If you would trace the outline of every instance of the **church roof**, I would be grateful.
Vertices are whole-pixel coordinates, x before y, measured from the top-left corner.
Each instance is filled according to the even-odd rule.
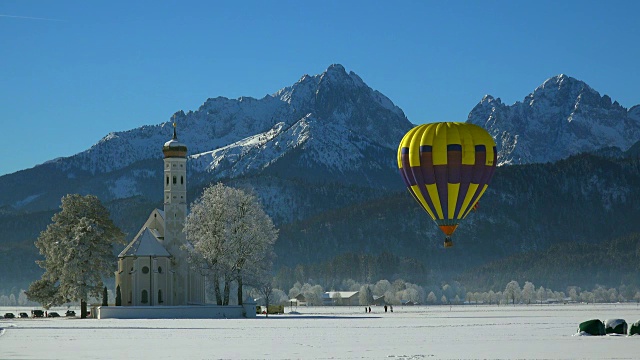
[[[187,153],[187,149],[186,145],[178,141],[177,137],[176,128],[176,124],[174,121],[173,126],[173,135],[172,139],[166,142],[163,147],[164,158],[175,157],[186,158]]]
[[[136,256],[164,256],[166,257],[171,256],[157,238],[159,234],[154,230],[145,227],[143,231],[135,238],[132,241],[119,255],[119,257]]]

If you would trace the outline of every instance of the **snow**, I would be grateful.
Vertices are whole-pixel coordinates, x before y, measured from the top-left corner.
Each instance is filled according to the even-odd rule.
[[[468,121],[486,128],[496,141],[498,149],[498,165],[554,162],[580,152],[595,151],[604,147],[615,146],[626,151],[640,136],[640,122],[636,120],[637,112],[625,109],[616,102],[612,102],[609,96],[600,94],[584,82],[565,75],[558,75],[547,80],[522,100],[508,107],[487,94],[469,114]],[[516,136],[520,136],[520,142],[516,142]]]
[[[43,319],[0,319],[0,358],[47,359],[108,359],[119,358],[164,359],[186,358],[193,359],[234,358],[376,359],[389,358],[411,359],[434,358],[487,358],[636,359],[640,337],[614,336],[575,336],[579,323],[592,318],[622,318],[630,322],[640,318],[640,307],[636,304],[574,304],[576,305],[462,306],[396,306],[393,313],[385,313],[381,307],[372,307],[372,314],[364,314],[364,307],[286,307],[286,315],[272,315],[268,318],[196,320],[84,320],[69,318]],[[6,311],[18,312],[17,308],[0,308],[2,314]]]
[[[141,194],[140,193],[137,188],[138,183],[135,179],[128,176],[121,176],[108,186],[109,192],[116,198],[126,198]]]
[[[37,194],[31,195],[21,200],[14,203],[14,205],[16,208],[20,208],[27,205],[35,200],[45,193],[39,193]]]

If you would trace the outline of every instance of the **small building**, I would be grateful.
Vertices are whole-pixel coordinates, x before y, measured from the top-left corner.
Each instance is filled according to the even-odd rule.
[[[374,294],[373,299],[373,303],[372,305],[382,306],[387,304],[385,300],[384,294],[383,296],[375,296]]]
[[[347,305],[345,306],[359,305],[359,291],[334,291],[330,292],[325,292],[323,295],[323,305]]]

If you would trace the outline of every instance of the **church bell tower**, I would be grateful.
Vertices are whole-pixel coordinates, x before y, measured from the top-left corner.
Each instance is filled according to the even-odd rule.
[[[173,125],[173,138],[164,144],[163,148],[164,160],[164,200],[165,232],[164,243],[167,248],[180,247],[184,241],[183,229],[187,214],[186,183],[187,182],[186,175],[187,147],[178,141],[176,130],[176,124],[174,120]]]

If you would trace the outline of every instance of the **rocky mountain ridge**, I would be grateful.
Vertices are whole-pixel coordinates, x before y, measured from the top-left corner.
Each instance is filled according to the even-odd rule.
[[[487,94],[470,112],[467,121],[485,127],[495,139],[498,147],[498,161],[499,165],[553,162],[578,153],[593,151],[606,147],[614,146],[624,151],[640,140],[640,104],[627,109],[606,95],[602,96],[583,81],[561,74],[547,80],[521,101],[509,105],[503,104],[501,100]]]
[[[356,253],[377,253],[384,251],[420,260],[442,278],[469,267],[523,251],[543,250],[556,241],[594,242],[628,229],[629,215],[637,213],[638,165],[639,143],[633,146],[640,109],[638,105],[628,110],[575,79],[563,76],[549,79],[522,102],[509,106],[488,95],[470,112],[469,121],[486,127],[496,137],[503,166],[498,169],[477,213],[470,216],[455,234],[460,240],[453,251],[443,252],[441,234],[404,188],[396,166],[396,146],[401,137],[413,126],[393,102],[339,65],[332,65],[321,75],[303,76],[298,82],[260,100],[246,97],[232,100],[221,97],[209,99],[196,111],[176,113],[179,140],[189,146],[188,199],[192,202],[207,184],[218,181],[255,192],[282,232],[276,247],[281,264],[317,262],[346,251]],[[34,275],[38,270],[33,261],[37,256],[33,243],[38,233],[46,227],[62,196],[69,193],[96,194],[109,208],[115,222],[129,234],[134,234],[153,208],[162,206],[162,144],[172,136],[169,122],[108,135],[89,150],[67,158],[56,159],[36,167],[0,177],[0,264],[9,269],[19,268],[20,260],[34,266],[22,274]],[[579,150],[595,152],[598,156],[568,157]]]
[[[394,173],[395,161],[393,155],[397,142],[412,125],[401,110],[390,100],[379,92],[370,88],[353,72],[347,73],[342,65],[332,65],[322,74],[313,76],[305,75],[296,83],[261,99],[243,97],[234,100],[221,97],[209,99],[196,111],[175,113],[179,139],[188,146],[190,157],[188,164],[191,184],[197,186],[214,181],[254,175],[278,163],[287,168],[286,177],[309,178],[314,181],[334,181],[331,177],[319,177],[317,173],[327,173],[348,183],[367,182],[366,186],[383,187],[396,186],[394,182],[377,180],[377,173]],[[171,122],[165,122],[122,132],[110,133],[89,149],[70,157],[56,159],[34,168],[2,177],[12,190],[0,195],[0,205],[31,211],[55,208],[57,200],[67,192],[84,192],[98,194],[104,202],[133,196],[160,197],[161,183],[154,184],[160,170],[161,146],[171,135]],[[45,172],[49,181],[41,181],[39,186],[29,186],[42,177],[32,175]]]

